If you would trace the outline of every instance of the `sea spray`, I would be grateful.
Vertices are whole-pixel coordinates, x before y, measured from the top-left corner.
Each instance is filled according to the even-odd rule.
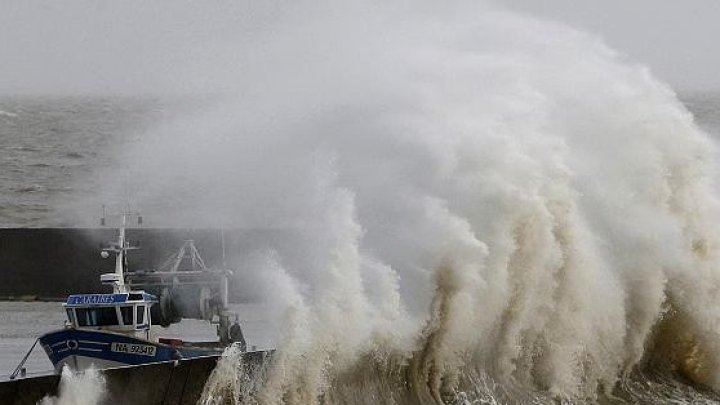
[[[216,366],[208,378],[200,398],[197,405],[209,405],[240,404],[245,399],[251,398],[253,386],[253,380],[247,366],[243,360],[243,353],[241,349],[238,345],[232,345],[225,349]]]
[[[299,237],[294,253],[277,248],[272,262],[239,275],[250,285],[262,285],[275,315],[274,324],[286,324],[276,355],[246,401],[265,404],[370,403],[417,404],[481,399],[592,402],[615,398],[635,370],[648,368],[720,389],[719,311],[713,309],[720,281],[716,224],[720,211],[712,182],[714,146],[668,88],[641,66],[630,64],[596,38],[559,24],[509,13],[487,3],[455,1],[442,9],[425,2],[399,4],[302,2],[286,10],[271,30],[257,30],[239,45],[245,58],[241,69],[218,78],[230,93],[218,106],[158,128],[126,153],[138,203],[157,223],[178,226],[226,226],[289,229]],[[114,183],[100,194],[106,202],[119,192]]]
[[[42,405],[98,405],[102,403],[105,395],[105,382],[104,378],[96,368],[90,368],[81,372],[75,372],[65,366],[62,371],[58,391],[58,395],[54,397],[46,397],[37,404]]]

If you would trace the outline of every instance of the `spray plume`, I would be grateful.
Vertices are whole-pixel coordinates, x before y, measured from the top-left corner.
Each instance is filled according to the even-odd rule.
[[[266,266],[247,277],[260,277],[285,329],[273,362],[252,390],[233,400],[260,404],[363,403],[431,403],[477,395],[481,386],[519,398],[567,398],[585,401],[610,396],[620,379],[648,363],[707,385],[720,389],[718,314],[713,305],[719,287],[717,223],[719,208],[712,184],[714,146],[667,86],[655,80],[644,67],[630,64],[595,38],[564,26],[503,11],[488,3],[455,1],[441,7],[426,3],[386,5],[370,2],[337,5],[326,2],[289,6],[270,29],[250,33],[236,44],[244,58],[217,78],[231,95],[209,107],[157,129],[126,154],[138,202],[157,225],[287,228],[297,232],[304,250],[299,260],[286,260],[281,250],[269,255]],[[215,376],[208,384],[205,401],[228,387]],[[102,199],[117,191],[109,186]]]
[[[96,369],[92,368],[88,369],[83,372],[76,373],[64,366],[61,375],[57,397],[46,397],[37,405],[95,405],[101,403],[105,394],[104,389],[104,378]]]

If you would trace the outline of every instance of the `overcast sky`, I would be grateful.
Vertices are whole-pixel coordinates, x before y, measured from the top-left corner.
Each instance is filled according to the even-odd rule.
[[[270,28],[290,2],[275,0],[259,0],[251,7],[244,1],[92,1],[86,0],[66,1],[0,0],[0,93],[156,93],[172,87],[193,91],[183,79],[189,75],[195,78],[194,85],[202,89],[204,77],[209,81],[242,61],[241,47],[234,47],[232,42],[252,40],[248,32]],[[679,90],[720,89],[720,51],[717,43],[720,36],[720,0],[506,0],[497,2],[517,11],[561,21],[597,34],[632,61],[648,65],[655,74]]]
[[[508,0],[501,2],[516,10],[564,22],[599,35],[611,46],[627,55],[631,60],[648,65],[656,75],[680,90],[720,90],[720,0]]]

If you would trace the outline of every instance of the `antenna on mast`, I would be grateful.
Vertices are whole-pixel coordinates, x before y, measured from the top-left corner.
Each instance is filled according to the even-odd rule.
[[[131,246],[126,239],[126,228],[128,225],[128,217],[134,216],[138,216],[138,224],[142,223],[139,213],[131,212],[129,203],[124,211],[119,214],[121,221],[118,230],[117,241],[109,246],[102,249],[101,254],[102,258],[108,258],[113,252],[115,255],[115,272],[100,275],[102,284],[112,285],[114,293],[122,293],[130,291],[124,280],[124,274],[128,267],[128,260],[127,251],[137,249],[137,246]],[[105,211],[105,207],[103,204],[103,217],[101,220],[102,225],[106,224]]]
[[[227,269],[226,252],[225,239],[224,228],[222,225],[220,229],[221,234],[221,238],[222,256],[222,261],[223,269]]]

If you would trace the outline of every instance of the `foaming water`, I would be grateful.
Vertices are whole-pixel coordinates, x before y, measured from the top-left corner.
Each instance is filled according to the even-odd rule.
[[[396,5],[323,3],[288,9],[274,29],[253,33],[239,45],[245,58],[241,70],[222,78],[234,95],[210,110],[158,129],[126,154],[139,205],[148,216],[175,226],[286,227],[301,235],[296,252],[266,251],[264,263],[239,275],[264,290],[282,339],[267,369],[247,382],[233,365],[237,355],[227,354],[208,383],[203,401],[270,404],[353,403],[357,404],[605,402],[648,401],[677,394],[678,401],[714,401],[710,390],[720,388],[720,312],[713,307],[720,285],[717,224],[719,210],[713,184],[715,146],[669,89],[642,67],[629,64],[595,38],[561,25],[505,12],[484,3],[458,1],[440,10],[430,4]],[[123,194],[112,182],[100,197]],[[652,391],[641,398],[643,383]]]
[[[46,397],[37,405],[96,405],[102,403],[105,394],[104,387],[104,378],[94,367],[81,372],[74,372],[65,366],[62,371],[57,397]]]
[[[199,404],[204,405],[212,405],[221,404],[230,399],[234,401],[233,403],[238,403],[241,397],[249,386],[249,379],[244,377],[243,366],[242,351],[235,345],[227,348],[224,352],[217,365],[208,379],[203,391]]]

